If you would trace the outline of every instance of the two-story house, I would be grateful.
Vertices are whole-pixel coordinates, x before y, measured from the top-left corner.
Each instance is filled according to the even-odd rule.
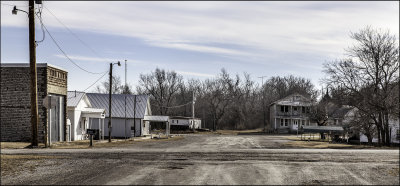
[[[306,126],[315,125],[310,123],[309,115],[311,103],[311,99],[297,93],[295,93],[284,98],[276,101],[270,104],[270,123],[272,128],[280,133],[294,133],[298,130],[300,126]]]

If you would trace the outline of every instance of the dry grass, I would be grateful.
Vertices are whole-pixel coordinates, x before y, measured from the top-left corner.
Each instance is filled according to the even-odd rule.
[[[284,144],[284,145],[288,147],[307,148],[321,149],[324,148],[359,148],[359,146],[347,144],[336,144],[320,141],[322,142],[316,141],[291,141]]]
[[[357,149],[398,149],[398,147],[390,147],[384,146],[380,147],[365,145],[346,144],[340,143],[329,143],[328,139],[320,140],[320,138],[319,134],[314,134],[314,138],[308,134],[304,135],[303,134],[303,140],[301,140],[301,137],[293,136],[289,136],[285,138],[290,140],[292,140],[291,141],[284,144],[284,146],[294,148],[311,148],[318,149],[327,148],[338,149],[342,148]]]
[[[68,158],[66,157],[58,156],[38,155],[9,155],[1,154],[1,174],[4,175],[12,175],[25,170],[32,171],[36,170],[36,166],[40,165],[45,159],[47,159]],[[29,161],[30,163],[27,162]]]
[[[29,147],[31,143],[29,142],[1,142],[0,147],[1,145],[1,149],[18,149],[27,148]],[[39,147],[43,147],[45,146],[42,142],[41,144],[40,142]]]
[[[400,172],[399,168],[393,168],[388,171],[389,175],[391,175],[397,177],[399,176],[399,170]]]
[[[184,138],[183,136],[174,136],[167,139],[168,138],[159,138],[161,139],[156,138],[150,139],[131,139],[125,140],[117,139],[119,140],[113,139],[111,143],[107,141],[103,141],[99,142],[97,141],[93,141],[93,147],[89,147],[90,141],[88,140],[84,140],[69,142],[61,142],[53,144],[51,148],[58,149],[81,149],[94,148],[115,147],[127,145],[136,143],[145,142],[154,142],[169,141],[173,141],[180,140]],[[160,137],[164,137],[166,136],[162,136]]]

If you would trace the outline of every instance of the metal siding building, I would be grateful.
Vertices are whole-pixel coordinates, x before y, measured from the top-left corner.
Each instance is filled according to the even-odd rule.
[[[141,136],[149,134],[149,122],[143,121],[145,115],[151,115],[151,112],[149,100],[149,96],[145,95],[132,95],[116,94],[112,94],[112,126],[111,133],[112,137],[117,137],[121,138],[125,137],[133,137],[133,133],[135,128],[135,136]],[[93,108],[98,108],[105,109],[106,116],[105,121],[105,125],[104,129],[105,135],[108,135],[109,108],[109,94],[93,93],[86,93],[87,96]],[[93,126],[90,126],[95,129],[98,125],[98,120],[92,120]],[[135,127],[133,127],[133,122],[137,123]],[[135,97],[136,99],[136,107],[135,104]],[[126,100],[126,107],[125,104],[125,98]]]

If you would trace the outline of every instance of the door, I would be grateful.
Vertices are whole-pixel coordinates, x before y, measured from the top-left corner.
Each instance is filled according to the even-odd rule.
[[[63,141],[64,133],[62,132],[66,129],[64,129],[64,99],[62,96],[52,95],[50,96],[55,97],[56,97],[55,101],[57,102],[48,110],[49,117],[48,115],[48,123],[48,130],[49,138],[50,142]]]
[[[293,120],[293,129],[296,130],[298,129],[298,126],[299,120]]]

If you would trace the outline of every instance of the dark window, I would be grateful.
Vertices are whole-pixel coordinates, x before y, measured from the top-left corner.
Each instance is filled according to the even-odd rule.
[[[284,106],[281,106],[281,112],[284,112]]]
[[[305,111],[305,107],[302,107],[302,113],[303,113],[307,112]]]

